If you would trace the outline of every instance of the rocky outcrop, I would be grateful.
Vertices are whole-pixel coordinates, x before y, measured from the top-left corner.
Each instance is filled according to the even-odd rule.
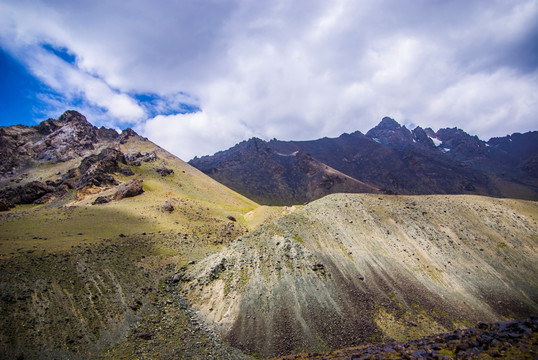
[[[21,186],[14,188],[8,188],[0,190],[0,200],[2,204],[0,207],[4,211],[15,206],[17,204],[45,203],[51,200],[53,195],[51,194],[63,194],[66,190],[62,187],[56,188],[39,181],[33,181]]]
[[[110,203],[108,202],[112,201],[118,201],[123,199],[140,195],[144,192],[142,184],[142,180],[138,179],[133,179],[128,183],[120,186],[116,192],[112,195],[105,196],[101,196],[97,197],[92,204],[94,205]]]
[[[92,152],[97,144],[116,142],[119,136],[115,130],[102,127],[98,129],[89,123],[83,115],[75,111],[66,111],[58,120],[48,119],[35,126],[24,126],[20,125],[0,128],[0,156],[3,160],[0,166],[0,179],[15,174],[21,167],[29,165],[34,162],[63,162],[86,155]]]
[[[157,161],[158,157],[155,152],[136,152],[138,153],[126,154],[125,157],[127,164],[135,166],[140,166],[142,161],[143,162],[152,162]]]
[[[126,167],[122,167],[118,164],[126,164],[126,160],[123,153],[115,149],[107,148],[97,155],[91,155],[83,159],[78,169],[78,170],[81,175],[77,182],[76,188],[81,189],[88,186],[96,186],[98,187],[110,185],[117,185],[117,182],[111,174],[118,173],[128,176],[134,175],[134,172],[130,169]]]
[[[156,172],[160,174],[160,175],[164,177],[169,175],[175,172],[174,171],[174,170],[167,168],[163,166],[157,169],[156,168]]]
[[[114,200],[120,200],[126,198],[133,197],[141,194],[144,192],[142,184],[142,181],[139,179],[134,179],[125,185],[120,187],[113,196]]]
[[[53,201],[65,195],[69,189],[77,189],[79,198],[114,186],[118,185],[115,174],[130,176],[135,174],[128,166],[137,166],[136,162],[128,161],[125,155],[117,147],[120,137],[115,130],[93,127],[84,116],[75,111],[67,111],[57,120],[49,119],[34,127],[20,126],[4,127],[0,128],[0,155],[3,159],[0,169],[0,180],[7,184],[24,182],[26,174],[21,174],[21,169],[33,167],[43,163],[56,163],[81,158],[80,166],[70,168],[57,178],[45,182],[33,181],[17,187],[7,186],[2,189],[0,195],[2,202],[1,209],[6,210],[18,204],[41,204]],[[153,153],[138,154],[134,156],[139,161],[154,161],[158,157]],[[122,135],[121,140],[126,140],[138,135],[129,128]]]

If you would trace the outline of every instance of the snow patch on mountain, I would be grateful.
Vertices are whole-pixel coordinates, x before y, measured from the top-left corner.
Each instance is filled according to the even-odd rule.
[[[429,137],[433,142],[436,147],[439,147],[442,143],[442,141],[436,138],[429,136]]]

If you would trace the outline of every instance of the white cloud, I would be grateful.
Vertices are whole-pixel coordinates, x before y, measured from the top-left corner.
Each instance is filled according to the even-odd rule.
[[[94,106],[105,109],[109,116],[115,118],[120,123],[133,122],[137,122],[143,119],[145,114],[143,109],[129,96],[115,91],[107,84],[103,81],[84,72],[79,71],[71,65],[63,61],[42,49],[33,49],[32,53],[26,53],[25,58],[29,67],[32,69],[33,73],[45,83],[58,92],[64,95],[67,99],[82,98],[88,107]]]
[[[182,159],[187,161],[197,155],[212,154],[222,149],[221,144],[235,143],[253,135],[249,129],[244,126],[233,123],[228,123],[226,118],[217,116],[213,117],[204,112],[200,111],[195,113],[182,114],[163,116],[165,115],[159,115],[134,128],[134,129],[170,152],[175,154],[179,154]]]
[[[82,108],[101,122],[115,126],[125,123],[136,124],[137,130],[185,159],[226,148],[249,136],[288,139],[311,139],[359,130],[365,132],[387,114],[404,124],[412,123],[435,128],[459,126],[483,138],[536,129],[538,64],[535,43],[538,39],[538,0],[501,1],[369,1],[193,1],[149,3],[145,1],[33,2],[22,0],[0,5],[0,45],[25,62],[40,79],[69,98],[83,98]],[[40,47],[44,43],[67,49],[76,56],[75,66],[65,63]],[[182,102],[200,108],[200,112],[185,115],[175,114],[183,111]],[[140,102],[135,95],[143,93],[155,96],[150,102]]]
[[[434,119],[444,127],[451,127],[456,126],[472,133],[478,133],[485,139],[496,136],[502,136],[519,131],[518,129],[535,130],[537,125],[536,116],[536,111],[538,103],[538,74],[531,75],[526,77],[518,76],[513,70],[505,69],[501,69],[491,74],[480,73],[471,76],[467,76],[460,81],[445,89],[426,109],[421,118],[426,119]],[[469,122],[469,114],[474,114],[474,118]],[[480,112],[473,111],[478,108]]]

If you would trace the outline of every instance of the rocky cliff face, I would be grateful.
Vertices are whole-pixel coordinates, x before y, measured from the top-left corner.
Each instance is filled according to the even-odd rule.
[[[13,175],[24,166],[29,166],[30,163],[47,161],[54,162],[65,162],[77,157],[83,156],[95,149],[96,144],[103,142],[110,142],[118,138],[119,134],[115,130],[102,128],[98,129],[90,124],[83,115],[75,111],[66,111],[58,120],[50,119],[45,121],[34,127],[18,126],[4,127],[0,129],[0,154],[4,160],[0,169],[0,179]]]
[[[315,161],[370,186],[369,190],[348,191],[353,192],[372,192],[403,194],[472,194],[529,199],[538,199],[538,180],[536,166],[538,162],[537,132],[513,135],[506,138],[493,139],[487,143],[458,129],[441,129],[435,133],[431,128],[424,129],[417,127],[411,131],[387,116],[365,135],[359,132],[344,134],[337,138],[326,138],[310,141],[283,141],[273,140],[267,143],[257,139],[258,148],[264,148],[266,154],[276,153],[286,157],[301,151],[310,155]],[[194,159],[189,163],[229,186],[246,195],[254,194],[255,189],[263,187],[263,179],[270,179],[263,168],[271,168],[267,161],[247,162],[249,148],[238,146],[208,157]],[[279,203],[296,203],[299,198],[288,195],[304,187],[302,183],[288,173],[281,176],[286,179],[288,192],[284,193],[277,188],[265,188],[263,192],[254,195],[258,202],[271,203],[273,197],[280,195]],[[318,197],[330,193],[341,192],[342,188],[333,188],[319,193]],[[239,172],[245,174],[239,178],[233,175]],[[309,196],[308,201],[317,197]]]
[[[120,135],[113,129],[97,128],[90,124],[84,116],[75,111],[67,111],[56,120],[49,119],[34,127],[22,126],[0,127],[0,155],[3,159],[0,169],[0,210],[4,211],[18,204],[47,203],[67,196],[70,190],[76,191],[79,198],[89,194],[94,194],[120,185],[114,175],[133,176],[134,174],[126,165],[140,165],[136,155],[131,154],[127,156],[118,150],[118,146],[130,137],[139,136],[130,128]],[[144,157],[138,153],[138,158]]]

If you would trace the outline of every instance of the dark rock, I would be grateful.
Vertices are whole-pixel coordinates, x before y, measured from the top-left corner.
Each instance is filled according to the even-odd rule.
[[[34,204],[46,204],[51,202],[55,200],[56,198],[56,196],[52,193],[47,193],[38,199],[34,201]]]
[[[109,196],[100,196],[96,198],[92,204],[93,205],[109,203],[111,201],[111,197]]]
[[[230,215],[226,217],[228,218],[226,219],[230,219],[228,220],[235,222],[237,221],[236,218]]]
[[[128,176],[132,176],[136,174],[129,168],[122,168],[124,167],[120,168],[119,173],[121,173],[123,175]]]
[[[138,333],[138,337],[141,339],[146,340],[151,340],[153,338],[153,334],[149,332],[144,332],[139,334]]]
[[[172,282],[175,283],[179,282],[181,279],[181,275],[179,274],[175,274],[172,278]]]
[[[124,130],[123,130],[121,134],[119,136],[119,140],[121,144],[125,144],[126,143],[128,139],[139,135],[133,130],[134,129],[128,128]]]
[[[133,179],[135,180],[132,180],[128,183],[124,185],[117,190],[113,197],[114,200],[120,200],[125,198],[132,197],[142,194],[144,192],[142,184],[142,180],[137,179]]]
[[[62,126],[59,122],[53,119],[49,119],[42,122],[38,125],[37,124],[36,128],[40,134],[44,135],[48,135],[52,133]]]
[[[163,177],[171,174],[174,173],[174,170],[165,167],[161,167],[161,168],[156,169],[156,172],[163,176]]]
[[[140,155],[142,155],[140,159],[141,161],[146,162],[153,162],[158,159],[158,157],[155,152],[151,152],[149,153],[144,153]]]
[[[11,207],[12,209],[15,205],[11,202],[6,199],[2,198],[0,198],[0,211],[8,211]]]
[[[9,206],[11,204],[30,204],[41,198],[45,195],[54,192],[55,188],[44,183],[39,181],[33,181],[21,186],[14,188],[7,188],[0,191],[0,198],[4,199],[5,205]]]
[[[319,263],[312,265],[311,268],[313,271],[318,272],[322,274],[325,274],[325,268],[324,264],[320,263]]]
[[[412,355],[414,359],[419,359],[424,358],[425,360],[428,356],[428,355],[427,351],[423,350],[415,350]]]
[[[173,205],[171,203],[167,202],[163,205],[162,209],[167,212],[172,213],[175,209]]]
[[[81,189],[87,186],[96,186],[117,185],[117,182],[111,174],[117,173],[121,173],[127,176],[135,175],[130,169],[120,167],[120,163],[126,164],[126,162],[124,154],[117,150],[111,148],[107,148],[97,155],[91,155],[83,159],[78,169],[81,176],[77,182],[76,188]]]

